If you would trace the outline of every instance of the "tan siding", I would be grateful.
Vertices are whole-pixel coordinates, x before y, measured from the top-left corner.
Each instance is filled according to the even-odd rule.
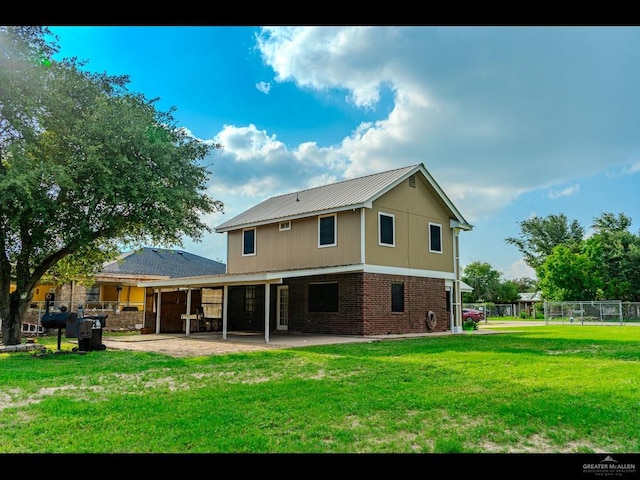
[[[228,248],[227,269],[228,273],[241,273],[284,270],[302,268],[311,268],[360,263],[360,212],[351,210],[337,213],[338,246],[318,248],[318,216],[291,221],[291,230],[279,231],[279,223],[256,227],[256,256],[242,256],[242,229],[228,232]]]
[[[383,195],[373,203],[373,209],[366,209],[366,263],[368,264],[453,272],[453,233],[449,226],[449,215],[447,209],[438,196],[421,176],[417,175],[415,188],[409,186],[409,180],[405,180],[392,190]],[[393,214],[395,218],[395,247],[378,246],[378,212]],[[439,223],[442,227],[442,236],[443,254],[429,253],[428,248],[428,222]]]

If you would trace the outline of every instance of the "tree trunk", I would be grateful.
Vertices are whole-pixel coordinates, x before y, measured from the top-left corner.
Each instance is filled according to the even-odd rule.
[[[22,325],[22,319],[27,309],[30,302],[26,300],[21,300],[17,295],[13,294],[10,296],[9,311],[7,316],[2,318],[2,342],[6,345],[17,345],[21,343]]]

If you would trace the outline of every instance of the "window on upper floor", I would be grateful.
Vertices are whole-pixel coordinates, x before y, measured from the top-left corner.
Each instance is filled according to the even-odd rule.
[[[378,227],[379,245],[388,246],[395,246],[395,218],[393,214],[378,212]]]
[[[404,312],[404,283],[391,283],[391,308],[392,312]]]
[[[279,231],[287,231],[291,229],[291,222],[289,221],[284,221],[279,223]]]
[[[243,251],[242,256],[256,255],[256,232],[255,228],[243,230]]]
[[[336,213],[330,215],[320,216],[318,219],[318,247],[328,247],[337,245]]]
[[[442,226],[439,224],[429,222],[429,251],[435,253],[442,253]]]

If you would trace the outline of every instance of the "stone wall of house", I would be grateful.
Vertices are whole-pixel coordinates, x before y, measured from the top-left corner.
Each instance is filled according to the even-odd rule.
[[[84,316],[107,316],[106,321],[106,325],[103,326],[103,330],[115,332],[120,331],[128,331],[141,330],[143,326],[143,320],[144,312],[140,311],[136,312],[123,311],[119,313],[112,311],[106,311],[98,310],[94,311],[88,310],[84,312]],[[31,308],[26,314],[22,322],[35,325],[39,324],[40,315],[45,312]]]
[[[108,310],[100,309],[85,309],[83,313],[85,317],[88,316],[107,316],[106,320],[106,324],[103,328],[104,331],[126,331],[141,330],[144,319],[144,311],[123,311],[117,312],[112,309]],[[74,284],[68,283],[56,288],[54,305],[56,310],[65,307],[68,311],[78,313],[78,306],[85,303],[87,287],[74,282]],[[22,322],[38,325],[41,316],[45,310],[44,306],[38,304],[38,308],[32,308],[28,310]]]

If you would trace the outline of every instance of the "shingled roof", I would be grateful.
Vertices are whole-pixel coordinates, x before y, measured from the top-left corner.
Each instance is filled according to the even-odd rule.
[[[272,197],[251,208],[216,227],[215,231],[219,233],[241,228],[245,228],[279,221],[364,207],[370,208],[373,201],[412,175],[418,173],[422,173],[428,182],[435,190],[450,210],[452,215],[464,227],[470,227],[460,213],[435,181],[427,171],[423,164],[417,164],[409,166],[338,182],[331,184]]]
[[[225,274],[227,265],[216,261],[179,250],[145,247],[141,249],[125,253],[118,259],[105,265],[101,273],[129,275],[141,275],[164,276],[172,278],[177,278],[195,276]]]

